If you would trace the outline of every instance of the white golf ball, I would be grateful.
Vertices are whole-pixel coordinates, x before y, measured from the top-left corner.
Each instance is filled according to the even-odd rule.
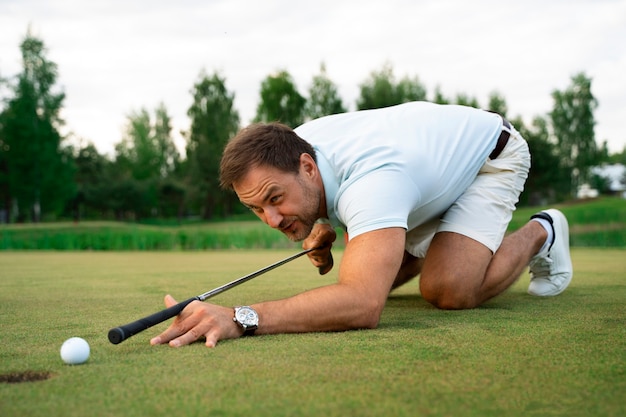
[[[79,337],[73,337],[66,340],[61,347],[60,352],[61,357],[64,362],[68,364],[74,365],[81,364],[87,361],[89,357],[90,353],[90,347],[86,340]]]

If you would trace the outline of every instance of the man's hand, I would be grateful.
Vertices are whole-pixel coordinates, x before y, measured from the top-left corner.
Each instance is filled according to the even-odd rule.
[[[151,345],[157,345],[167,343],[173,347],[178,347],[190,344],[203,337],[206,338],[206,347],[214,347],[219,340],[239,337],[243,334],[243,330],[233,321],[234,314],[233,309],[198,301],[193,301],[177,316],[171,326],[161,334],[150,341]],[[164,301],[167,308],[179,303],[170,295],[166,295]]]
[[[314,248],[318,248],[308,253],[307,255],[314,266],[318,268],[319,274],[323,275],[329,272],[333,267],[334,263],[331,251],[332,245],[336,238],[336,233],[333,227],[327,223],[316,223],[308,237],[303,242],[303,249]]]

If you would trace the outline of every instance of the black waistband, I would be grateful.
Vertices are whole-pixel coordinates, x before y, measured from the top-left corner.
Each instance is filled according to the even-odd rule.
[[[490,160],[496,159],[500,154],[508,142],[510,135],[511,124],[501,115],[502,119],[504,128],[503,128],[501,133],[498,139],[495,147],[489,156]]]

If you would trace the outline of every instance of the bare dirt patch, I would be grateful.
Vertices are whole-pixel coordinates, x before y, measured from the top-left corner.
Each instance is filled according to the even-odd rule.
[[[53,375],[49,372],[43,371],[36,371],[28,370],[30,371],[15,372],[0,374],[0,383],[15,383],[32,382],[41,381],[49,379]]]

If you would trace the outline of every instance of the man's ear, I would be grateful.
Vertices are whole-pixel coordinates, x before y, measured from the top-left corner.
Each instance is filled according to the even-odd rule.
[[[307,153],[302,153],[300,156],[300,170],[301,174],[305,175],[310,178],[315,178],[318,174],[318,169],[315,161],[311,155]]]

